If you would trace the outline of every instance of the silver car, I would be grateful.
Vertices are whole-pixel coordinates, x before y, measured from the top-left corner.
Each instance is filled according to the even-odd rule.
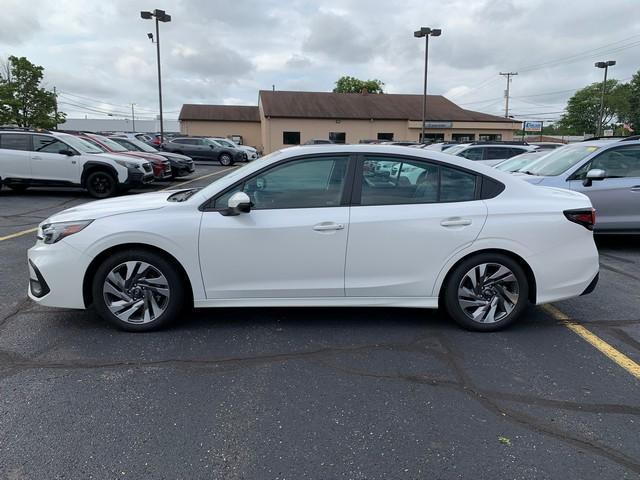
[[[524,180],[537,185],[563,188],[578,191],[588,196],[597,212],[596,233],[640,233],[640,141],[637,136],[624,140],[602,140],[581,142],[556,149],[526,167],[513,175],[521,175]]]

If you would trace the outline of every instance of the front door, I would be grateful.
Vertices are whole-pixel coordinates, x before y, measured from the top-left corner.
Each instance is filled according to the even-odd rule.
[[[199,251],[201,267],[207,298],[275,298],[344,297],[344,267],[349,221],[349,208],[347,204],[351,188],[347,173],[350,161],[348,155],[317,155],[300,158],[274,165],[243,180],[215,198],[203,213],[200,232]],[[229,197],[239,191],[245,191],[252,200],[252,211],[235,216],[223,216]]]
[[[33,135],[33,151],[31,156],[32,164],[32,178],[36,180],[48,181],[67,182],[76,184],[80,184],[80,169],[77,160],[78,156],[63,154],[59,152],[64,151],[73,151],[73,149],[63,142],[51,136],[39,135]]]
[[[597,214],[596,231],[626,229],[640,229],[640,145],[630,145],[610,149],[595,157],[575,173],[570,181],[570,188],[585,194],[590,198]],[[584,186],[583,181],[587,171],[592,169],[601,169],[605,171],[607,177],[602,180],[594,180],[590,186]]]
[[[351,210],[345,277],[346,296],[359,297],[431,297],[437,276],[447,259],[457,251],[472,243],[481,231],[487,215],[487,208],[482,200],[476,200],[476,175],[470,172],[423,161],[371,155],[367,155],[363,160],[362,168],[358,169],[354,186],[354,205]]]

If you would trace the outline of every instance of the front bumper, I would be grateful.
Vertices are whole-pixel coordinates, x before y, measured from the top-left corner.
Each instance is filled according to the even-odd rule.
[[[79,251],[62,240],[54,244],[46,244],[39,240],[28,252],[28,263],[30,280],[28,290],[28,295],[31,299],[44,306],[84,309],[83,286],[84,274],[91,260]]]
[[[153,173],[143,173],[135,169],[129,169],[127,179],[124,183],[124,186],[129,187],[134,187],[150,183],[154,181],[154,177]]]
[[[186,162],[175,161],[171,161],[172,174],[176,177],[188,175],[195,172],[195,168],[193,160]]]

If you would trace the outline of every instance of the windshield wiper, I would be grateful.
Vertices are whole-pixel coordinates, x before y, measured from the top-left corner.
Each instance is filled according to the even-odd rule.
[[[532,171],[525,170],[523,171],[519,171],[519,172],[529,175],[535,176],[537,174],[530,172]]]
[[[189,198],[201,188],[190,188],[192,189],[181,190],[172,194],[167,199],[167,201],[176,202],[181,202],[185,201]]]

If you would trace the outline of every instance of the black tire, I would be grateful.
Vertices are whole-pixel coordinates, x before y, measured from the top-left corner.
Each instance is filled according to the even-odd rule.
[[[85,180],[85,187],[90,195],[95,198],[105,198],[110,197],[116,194],[118,190],[118,185],[116,179],[109,172],[98,170],[90,173]]]
[[[151,251],[139,249],[120,252],[109,256],[98,268],[94,276],[92,287],[93,303],[95,309],[100,317],[110,322],[119,329],[132,332],[145,332],[159,329],[169,324],[177,318],[184,305],[185,297],[185,287],[184,282],[175,265],[163,256]],[[131,321],[125,321],[112,312],[107,305],[108,300],[118,300],[115,296],[104,292],[105,283],[110,272],[126,262],[138,262],[147,264],[164,276],[167,282],[168,296],[165,304],[161,300],[165,299],[158,295],[156,304],[163,307],[162,311],[155,318],[150,314],[151,320],[145,323],[134,323],[142,315],[139,310],[131,317]],[[144,301],[148,285],[139,287],[137,282],[127,286],[128,294],[133,295],[132,291],[136,288],[143,290],[142,298],[138,297],[138,301]],[[146,270],[131,276],[131,279],[137,279],[137,275],[144,274]],[[137,281],[144,282],[143,277]]]
[[[465,329],[484,332],[495,331],[502,329],[514,322],[528,305],[529,301],[529,283],[526,275],[520,264],[507,255],[496,253],[480,253],[464,260],[451,272],[446,281],[442,295],[443,303],[447,312],[452,319]],[[504,273],[497,275],[499,266],[504,267],[509,270],[512,275]],[[487,278],[480,280],[480,273],[484,264]],[[461,287],[470,295],[458,294]],[[479,314],[479,321],[472,318],[474,313]],[[472,278],[475,278],[477,287],[472,285]],[[514,294],[517,293],[517,301]],[[464,309],[462,304],[467,305]],[[491,312],[493,307],[493,316]]]
[[[9,188],[13,191],[17,193],[21,193],[26,191],[28,187],[27,185],[13,184],[15,185],[8,185]]]
[[[230,154],[226,153],[222,153],[219,157],[219,163],[223,166],[229,166],[233,164],[234,162],[233,158]]]

